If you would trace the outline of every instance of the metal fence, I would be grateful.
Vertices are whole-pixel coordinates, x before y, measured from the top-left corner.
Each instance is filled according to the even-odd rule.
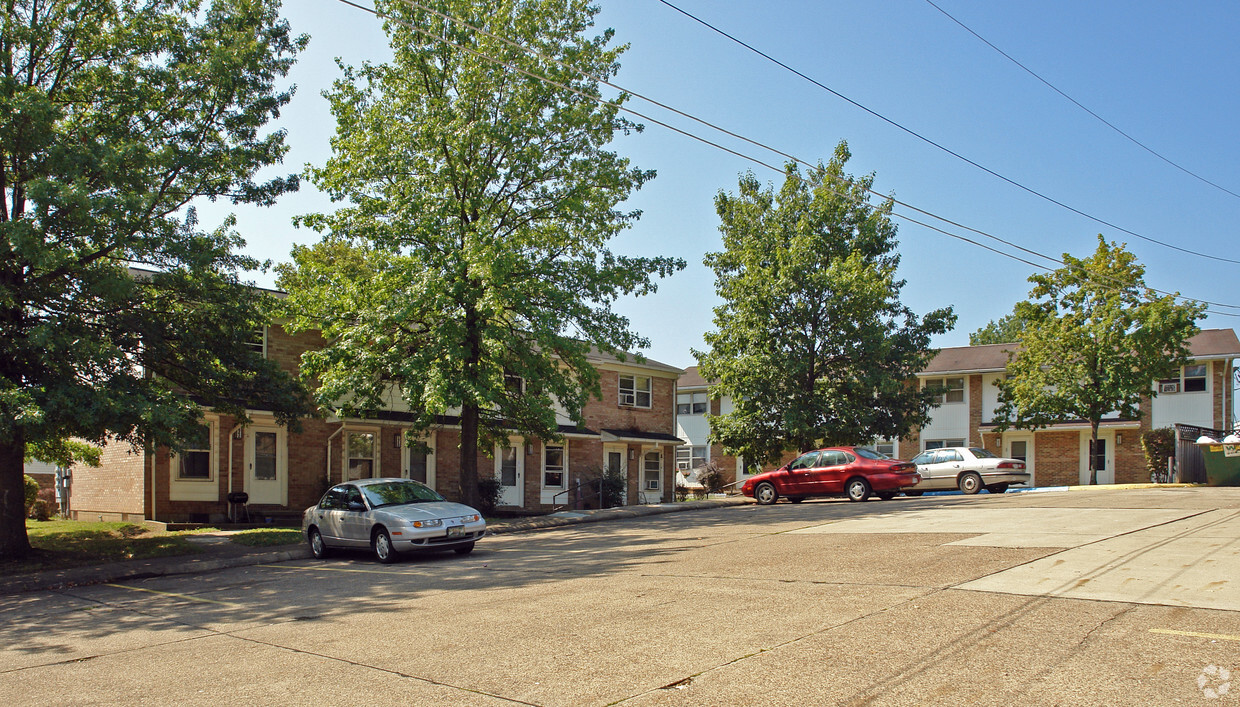
[[[1207,483],[1207,478],[1203,454],[1196,442],[1201,436],[1207,436],[1217,440],[1222,440],[1227,433],[1224,431],[1181,424],[1176,424],[1176,455],[1177,481],[1184,483]]]

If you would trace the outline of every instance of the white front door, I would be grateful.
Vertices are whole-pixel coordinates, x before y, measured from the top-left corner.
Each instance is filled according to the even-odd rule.
[[[423,440],[429,447],[428,451],[423,451],[403,445],[402,461],[402,477],[419,481],[434,489],[436,488],[435,443],[433,432],[429,437]]]
[[[512,438],[507,445],[497,448],[495,454],[496,467],[495,472],[495,478],[499,479],[501,490],[499,505],[524,507],[524,457],[520,438]]]
[[[1036,481],[1033,450],[1034,446],[1032,435],[1025,435],[1009,433],[1003,434],[1003,456],[1025,462],[1026,470],[1030,475],[1030,481],[1023,488],[1032,488],[1036,486]]]
[[[1100,431],[1096,451],[1091,446],[1092,437],[1086,430],[1082,435],[1081,449],[1082,453],[1082,459],[1080,481],[1081,485],[1088,485],[1090,481],[1090,455],[1095,454],[1097,469],[1096,479],[1098,484],[1114,484],[1114,478],[1114,431]]]
[[[256,426],[246,427],[245,443],[246,491],[249,495],[248,503],[259,504],[286,506],[288,486],[287,469],[287,448],[285,428],[277,426]]]

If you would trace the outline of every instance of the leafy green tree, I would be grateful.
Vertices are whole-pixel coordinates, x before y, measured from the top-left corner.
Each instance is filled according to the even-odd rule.
[[[736,410],[711,419],[711,439],[750,462],[773,462],[786,451],[811,449],[823,444],[852,444],[901,436],[927,421],[933,392],[909,383],[931,360],[930,336],[948,331],[956,319],[949,307],[931,312],[921,319],[898,299],[904,282],[897,279],[896,226],[890,221],[891,202],[869,204],[873,175],[852,178],[843,171],[850,154],[842,141],[828,165],[820,164],[802,177],[795,164],[788,164],[782,189],[764,188],[751,173],[741,177],[737,195],[721,192],[715,198],[725,250],[707,255],[705,262],[716,274],[716,290],[724,302],[714,310],[716,331],[705,334],[710,351],[696,352],[702,377],[719,382],[711,388],[712,396],[731,396]]]
[[[1005,380],[999,381],[1000,405],[996,421],[998,428],[1036,429],[1067,420],[1085,420],[1091,425],[1091,450],[1096,448],[1101,419],[1116,412],[1125,419],[1139,419],[1141,398],[1156,395],[1154,381],[1174,375],[1188,359],[1187,341],[1199,331],[1195,324],[1206,305],[1194,302],[1178,303],[1173,295],[1160,296],[1144,284],[1144,268],[1121,244],[1109,243],[1099,234],[1097,251],[1085,260],[1063,254],[1064,267],[1045,274],[1031,276],[1030,300],[1018,303],[1014,314],[1028,322],[1018,350],[1011,353]],[[1098,483],[1095,456],[1090,454],[1090,484]]]
[[[52,439],[27,443],[25,458],[27,462],[37,460],[67,468],[77,464],[98,468],[101,464],[101,448],[79,440],[65,439]]]
[[[460,497],[470,503],[477,498],[477,451],[514,433],[556,438],[556,401],[575,416],[600,386],[590,347],[615,353],[648,345],[611,306],[619,296],[653,292],[652,276],[667,276],[685,264],[675,259],[619,256],[606,244],[640,215],[616,208],[653,175],[605,149],[616,134],[637,128],[620,116],[616,105],[598,104],[599,78],[614,75],[623,47],[608,47],[613,33],[587,37],[597,9],[583,0],[440,0],[434,13],[400,2],[379,3],[395,58],[391,64],[343,67],[344,75],[326,95],[337,121],[333,156],[324,166],[307,169],[310,180],[346,206],[332,213],[306,215],[300,222],[324,234],[319,244],[295,249],[292,264],[280,270],[293,328],[322,330],[327,346],[303,358],[303,374],[318,381],[319,403],[347,415],[365,415],[388,405],[392,394],[401,396],[415,416],[414,428],[427,429],[440,415],[460,413]]]
[[[1015,312],[997,320],[993,320],[985,326],[970,334],[969,340],[971,346],[1013,343],[1019,342],[1028,323],[1022,316]]]
[[[254,182],[258,169],[279,162],[285,151],[282,133],[259,134],[291,96],[275,87],[306,40],[292,37],[273,0],[217,0],[208,7],[190,0],[114,1],[13,0],[6,3],[0,33],[0,560],[29,553],[21,503],[22,463],[29,445],[35,450],[72,438],[98,444],[113,438],[136,445],[175,444],[198,422],[201,404],[236,413],[259,406],[288,418],[309,409],[297,384],[245,345],[265,319],[268,297],[241,285],[239,273],[259,264],[233,252],[241,243],[230,222],[204,233],[187,204],[201,197],[265,204],[297,185],[295,177]],[[132,274],[130,264],[146,264],[152,271]]]

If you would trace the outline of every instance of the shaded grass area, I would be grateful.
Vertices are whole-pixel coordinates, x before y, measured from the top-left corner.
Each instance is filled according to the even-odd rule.
[[[241,545],[253,547],[261,547],[299,544],[305,539],[299,529],[254,529],[241,531],[231,536],[231,541]]]
[[[157,531],[138,524],[123,522],[86,522],[67,520],[34,521],[27,520],[27,532],[30,543],[34,550],[30,556],[21,560],[0,561],[0,573],[11,574],[93,565],[119,561],[195,554],[201,551],[186,539],[188,535],[201,531]]]

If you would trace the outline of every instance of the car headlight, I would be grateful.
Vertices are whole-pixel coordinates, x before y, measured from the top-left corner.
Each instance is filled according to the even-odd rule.
[[[416,520],[411,522],[411,525],[416,528],[438,527],[443,525],[443,519],[430,519],[428,520]]]
[[[477,514],[462,516],[461,520],[466,523],[476,522],[480,520],[480,516]]]

